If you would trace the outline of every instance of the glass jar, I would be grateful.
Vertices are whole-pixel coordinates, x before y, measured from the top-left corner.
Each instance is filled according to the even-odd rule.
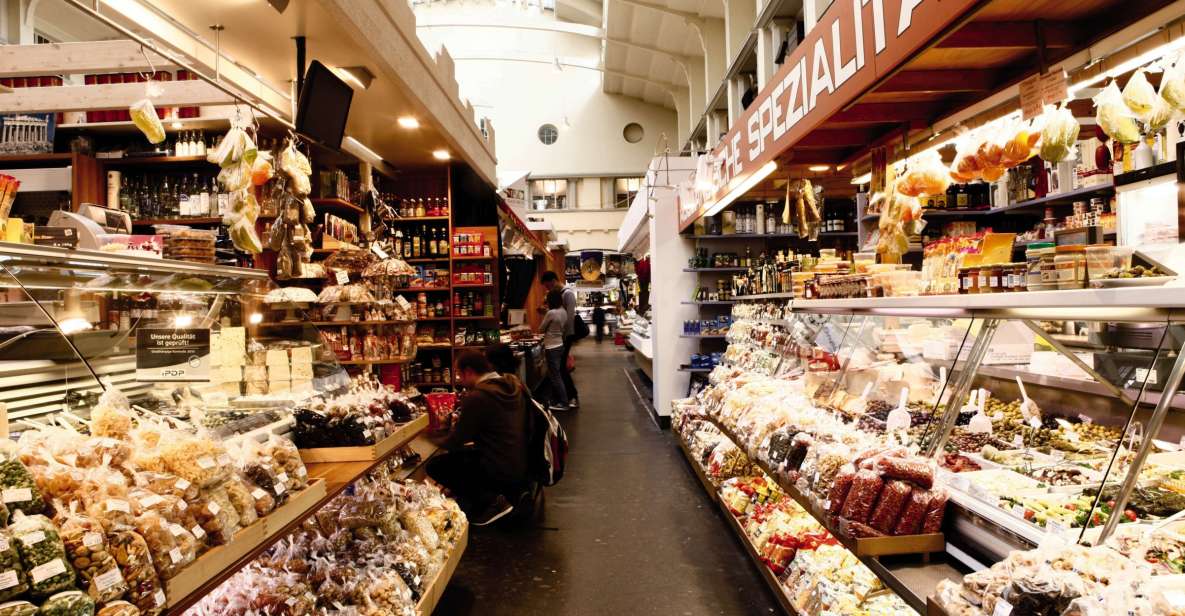
[[[966,294],[970,293],[971,281],[971,272],[972,268],[968,267],[958,267],[958,287],[957,292],[960,294]]]
[[[1022,292],[1027,290],[1027,285],[1028,267],[1027,263],[1017,263],[1012,265],[1012,269],[1011,276],[1012,280],[1011,291],[1016,292]]]
[[[1005,276],[1007,275],[1006,264],[999,264],[999,263],[984,267],[989,271],[989,288],[988,292],[993,293],[1004,292],[1010,290],[1006,287]]]
[[[1026,259],[1026,289],[1034,291],[1043,290],[1041,275],[1041,257],[1044,251],[1048,251],[1052,252],[1054,247],[1052,243],[1044,242],[1030,244],[1025,253]]]
[[[1084,245],[1057,246],[1054,261],[1058,290],[1077,289],[1084,289],[1086,277],[1086,258]]]
[[[1053,290],[1057,289],[1057,276],[1055,265],[1056,248],[1051,247],[1040,251],[1040,259],[1039,263],[1040,277],[1040,281],[1037,289],[1034,289],[1032,284],[1028,285],[1030,290]]]

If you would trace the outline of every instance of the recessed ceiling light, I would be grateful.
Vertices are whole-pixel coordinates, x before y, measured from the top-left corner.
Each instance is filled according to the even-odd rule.
[[[830,165],[812,165],[808,167],[808,171],[817,172],[824,172],[830,170]]]
[[[173,130],[178,130],[182,128],[183,124],[179,121],[173,121],[171,124],[171,128],[175,129]]]
[[[450,154],[447,150],[441,149],[433,151],[433,157],[439,160],[450,160]]]
[[[400,127],[407,129],[417,129],[420,125],[418,121],[415,117],[408,116],[399,117],[397,121]]]

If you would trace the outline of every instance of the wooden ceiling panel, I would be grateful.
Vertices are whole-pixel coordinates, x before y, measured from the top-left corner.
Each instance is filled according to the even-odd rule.
[[[982,21],[978,19],[967,24],[941,41],[936,47],[943,48],[1037,48],[1038,30],[1037,22],[1027,21]],[[1056,48],[1071,47],[1080,40],[1085,24],[1065,22],[1040,22],[1040,36],[1047,48]]]
[[[877,92],[985,92],[990,90],[998,83],[998,75],[995,70],[904,70],[891,77],[877,88]]]
[[[1031,50],[1020,48],[976,49],[958,48],[932,48],[922,53],[907,64],[906,70],[947,70],[970,69],[996,69],[1016,64],[1033,54]]]
[[[1030,21],[1038,19],[1049,21],[1072,21],[1094,16],[1103,11],[1123,4],[1112,0],[994,0],[975,16],[977,21]]]
[[[874,91],[861,98],[861,102],[876,103],[897,103],[928,102],[944,100],[952,95],[950,92],[886,92]]]

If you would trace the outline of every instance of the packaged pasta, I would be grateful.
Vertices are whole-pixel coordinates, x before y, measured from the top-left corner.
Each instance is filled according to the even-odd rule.
[[[33,476],[22,462],[12,455],[0,454],[0,493],[5,504],[10,511],[20,511],[26,514],[37,514],[44,510],[45,504],[39,489]]]
[[[850,464],[844,466],[836,475],[832,482],[828,497],[828,513],[832,515],[836,515],[840,513],[847,497],[856,473],[855,468]]]
[[[97,520],[73,511],[67,511],[60,517],[61,535],[67,554],[89,596],[96,601],[101,603],[118,599],[126,593],[128,588],[117,563],[107,545],[103,527]]]
[[[1135,121],[1135,117],[1124,100],[1116,84],[1112,82],[1098,94],[1093,99],[1096,109],[1096,122],[1108,136],[1120,143],[1136,143],[1139,139],[1139,129]]]
[[[38,607],[26,601],[13,601],[0,604],[0,616],[35,616],[38,611]]]
[[[15,544],[12,540],[11,535],[7,530],[0,530],[0,601],[6,601],[22,595],[28,590],[27,577]]]
[[[144,539],[131,528],[122,528],[108,533],[108,546],[117,563],[129,588],[126,598],[132,603],[146,616],[155,616],[163,611],[166,602],[166,598],[153,565],[148,547]]]
[[[239,517],[239,525],[245,527],[255,523],[258,518],[255,506],[255,500],[251,494],[251,492],[243,482],[237,478],[232,478],[223,485],[229,500]]]
[[[910,535],[919,533],[930,502],[930,492],[925,490],[913,490],[892,533],[894,535]]]
[[[152,102],[147,98],[136,101],[129,108],[129,113],[134,124],[145,136],[150,143],[159,144],[165,140],[165,131]]]
[[[941,532],[942,524],[949,495],[945,490],[933,490],[930,499],[922,526],[922,533],[936,533]]]
[[[18,513],[11,527],[12,534],[21,559],[22,565],[29,576],[29,593],[35,597],[45,597],[73,587],[75,580],[75,573],[67,560],[67,554],[58,530],[49,519],[41,515],[24,516]]]
[[[151,559],[156,569],[159,579],[166,580],[172,578],[185,566],[192,562],[193,556],[187,555],[178,547],[171,529],[171,524],[155,511],[147,511],[136,517],[135,526],[137,531],[143,538],[148,546]]]
[[[216,485],[226,480],[231,470],[230,460],[222,446],[209,439],[193,437],[175,431],[166,439],[161,441],[159,449],[164,466],[172,473],[202,487],[206,487]]]
[[[883,481],[877,472],[865,469],[857,472],[855,476],[841,512],[841,517],[858,522],[866,522],[869,517],[883,487]]]
[[[90,415],[91,426],[91,433],[96,436],[126,440],[130,439],[134,423],[134,417],[129,399],[114,385],[108,384],[105,390],[100,396]]]
[[[1122,92],[1122,100],[1137,118],[1144,119],[1153,111],[1157,97],[1156,92],[1146,78],[1144,68],[1136,70],[1129,79]]]
[[[95,610],[95,602],[88,596],[80,591],[72,590],[58,593],[46,599],[39,609],[38,616],[94,616]]]
[[[890,534],[898,521],[898,517],[908,500],[912,490],[909,483],[897,479],[886,483],[874,508],[868,522],[871,527],[882,533]]]
[[[108,603],[101,606],[96,613],[96,616],[140,616],[140,612],[137,607],[126,601],[121,600]]]
[[[135,485],[156,494],[174,496],[190,502],[199,496],[199,488],[190,481],[166,472],[143,471],[135,473],[133,480]]]
[[[1051,163],[1057,163],[1072,157],[1081,127],[1070,110],[1064,107],[1057,107],[1050,105],[1046,105],[1041,119],[1043,123],[1040,136],[1039,156],[1044,160]]]

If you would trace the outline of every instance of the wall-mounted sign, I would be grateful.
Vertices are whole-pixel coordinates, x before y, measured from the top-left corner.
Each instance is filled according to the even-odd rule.
[[[705,211],[769,162],[850,102],[855,100],[881,78],[887,76],[974,5],[977,0],[838,0],[788,57],[784,63],[712,152],[714,162],[710,178],[696,177],[697,187],[707,184],[714,188],[694,207],[682,203],[680,210],[680,231],[688,227]]]
[[[142,328],[137,331],[136,342],[136,379],[143,382],[200,382],[209,381],[210,358],[210,330],[206,328],[172,329],[148,329]]]

